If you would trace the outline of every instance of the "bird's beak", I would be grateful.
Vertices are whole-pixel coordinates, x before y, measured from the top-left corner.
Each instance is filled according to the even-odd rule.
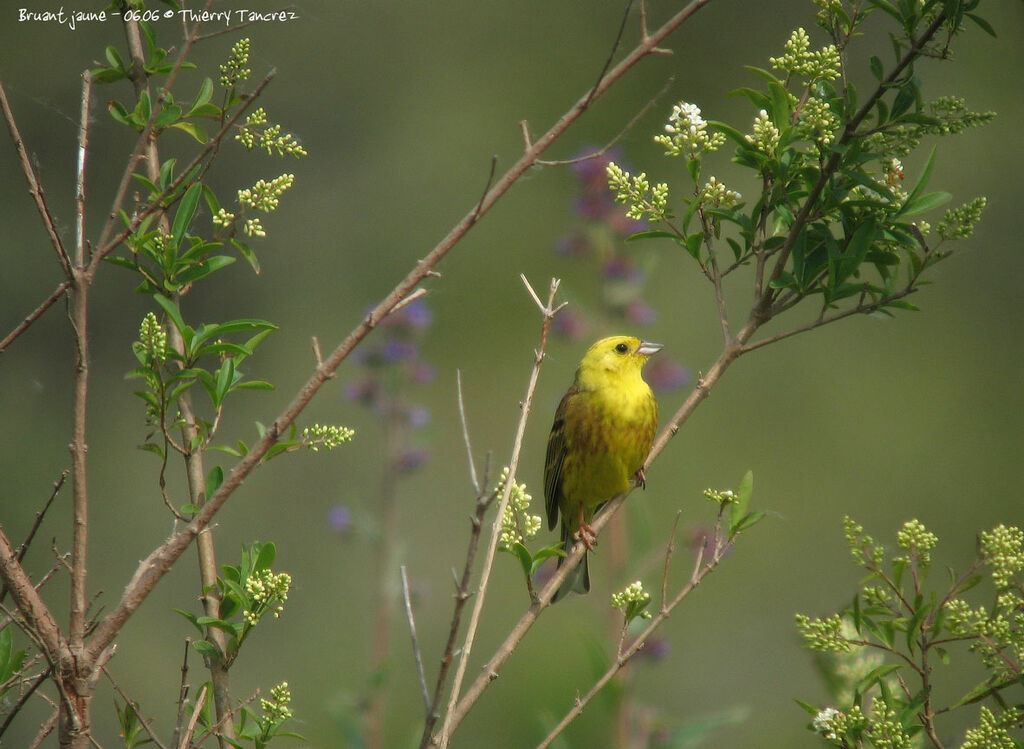
[[[650,356],[658,352],[663,348],[662,344],[645,341],[641,341],[636,353],[645,356]]]

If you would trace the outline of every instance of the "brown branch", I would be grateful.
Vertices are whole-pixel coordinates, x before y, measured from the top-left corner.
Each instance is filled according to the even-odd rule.
[[[40,729],[28,749],[39,749],[43,742],[54,729],[56,727],[59,715],[59,711],[55,710],[47,720],[40,727]]]
[[[136,702],[130,699],[117,682],[107,668],[103,665],[102,672],[109,680],[113,688],[117,693],[125,702],[125,709],[132,709],[141,724],[149,736],[152,742],[160,749],[167,749],[166,745],[161,741],[149,722],[142,715],[139,710]]]
[[[9,345],[19,336],[48,309],[58,300],[64,295],[71,284],[70,281],[65,280],[58,285],[55,291],[4,338],[0,343],[0,353],[4,352]]]
[[[91,73],[87,70],[82,73],[82,83],[83,87],[81,104],[76,176],[75,203],[75,252],[76,264],[80,267],[84,266],[85,248],[85,239],[84,235],[85,221],[85,172],[88,142],[88,128],[90,112],[92,82]]]
[[[450,667],[454,660],[456,642],[461,623],[461,618],[466,602],[470,599],[469,587],[483,526],[483,517],[497,496],[494,492],[487,493],[478,489],[475,512],[471,519],[471,530],[469,544],[461,577],[456,583],[454,608],[448,638],[442,655],[438,674],[428,710],[420,745],[421,748],[427,746],[430,741],[434,725],[439,717],[438,710]]]
[[[7,97],[6,91],[0,78],[0,104],[21,165],[22,171],[28,183],[30,193],[39,213],[45,229],[66,278],[72,279],[71,260],[58,234],[54,220],[47,205],[42,187],[34,171]]]
[[[3,736],[7,729],[24,706],[41,684],[49,677],[52,672],[52,666],[37,675],[22,693],[16,703],[10,707],[8,714],[0,728],[0,739]]]
[[[40,511],[36,513],[35,519],[31,528],[25,539],[18,548],[16,558],[19,565],[23,560],[46,514],[66,480],[68,473],[66,469],[54,484],[51,494]],[[0,605],[4,601],[8,592],[8,587],[5,583],[0,589]]]
[[[593,699],[626,665],[644,646],[657,629],[661,626],[675,608],[700,584],[704,577],[713,572],[734,544],[735,537],[722,542],[719,529],[725,505],[720,508],[715,531],[711,560],[704,564],[704,546],[698,551],[690,580],[667,605],[663,604],[657,614],[653,616],[650,622],[625,650],[621,650],[621,644],[614,661],[585,695],[576,699],[573,706],[541,742],[537,745],[536,749],[546,749],[585,708]]]
[[[555,307],[554,302],[560,283],[558,279],[551,279],[547,304],[542,304],[525,276],[521,274],[521,279],[542,314],[540,338],[525,395],[521,403],[521,413],[517,426],[503,491],[495,517],[465,640],[460,650],[460,656],[438,745],[442,749],[446,748],[453,729],[451,725],[454,710],[459,698],[462,682],[474,642],[481,613],[488,589],[490,576],[501,532],[501,526],[515,480],[526,427],[539,374],[544,358],[547,339],[554,316],[563,308],[564,304]]]
[[[8,587],[15,603],[25,620],[25,625],[39,640],[47,657],[52,665],[70,660],[70,650],[52,614],[19,562],[1,526],[0,528],[0,577]]]
[[[426,683],[421,651],[417,635],[407,574],[406,566],[402,565],[400,569],[404,606],[412,643],[413,654],[417,669],[417,674],[425,711],[429,713],[431,706]]]

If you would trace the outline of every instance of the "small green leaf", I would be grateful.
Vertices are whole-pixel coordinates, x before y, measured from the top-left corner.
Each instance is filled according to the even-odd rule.
[[[201,144],[205,144],[209,141],[209,137],[203,128],[195,123],[185,122],[176,122],[169,126],[185,132]]]
[[[175,247],[179,247],[185,234],[194,217],[202,191],[202,184],[195,182],[186,192],[179,204],[172,227],[172,235]]]
[[[181,315],[180,311],[173,301],[161,294],[154,294],[154,300],[162,307],[174,326],[184,337],[187,329],[190,339],[193,331],[185,324]]]
[[[869,67],[874,77],[880,82],[881,82],[884,77],[884,69],[881,60],[876,56],[872,55],[869,62]]]
[[[221,660],[221,654],[218,648],[212,643],[206,640],[195,640],[193,644],[194,649],[206,658]]]
[[[736,491],[736,500],[730,504],[730,537],[734,536],[739,530],[739,525],[746,517],[753,490],[753,472],[748,470],[742,479]]]

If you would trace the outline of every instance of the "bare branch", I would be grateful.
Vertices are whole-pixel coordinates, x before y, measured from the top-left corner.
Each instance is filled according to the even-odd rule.
[[[26,690],[25,688],[16,703],[9,708],[8,714],[0,728],[0,737],[1,739],[7,729],[38,687],[49,677],[52,672],[52,666],[35,676]]]
[[[49,734],[53,731],[57,724],[59,713],[56,709],[47,720],[41,726],[36,736],[28,748],[29,749],[39,749]]]
[[[66,278],[72,279],[71,260],[57,231],[55,223],[45,199],[44,193],[33,168],[7,97],[2,79],[0,79],[0,104],[22,168],[23,173],[29,185],[29,191],[35,203],[47,234]]]
[[[91,73],[87,70],[82,73],[82,92],[77,160],[75,199],[75,262],[78,267],[84,267],[85,249],[84,227],[85,223],[85,171],[88,141],[88,131],[92,86]]]
[[[37,319],[58,300],[64,295],[70,286],[70,281],[65,280],[58,285],[55,291],[4,338],[0,343],[0,354]]]
[[[501,531],[501,525],[515,479],[526,426],[550,328],[554,316],[561,307],[554,308],[554,301],[560,282],[552,278],[547,305],[542,308],[543,317],[539,343],[525,396],[521,405],[521,412],[509,461],[508,474],[492,528],[478,589],[455,677],[438,745],[442,749],[446,748],[453,728],[452,722],[468,660],[471,653],[480,616],[486,596],[492,567]],[[538,301],[525,276],[521,277],[529,292]]]
[[[565,160],[537,160],[536,165],[541,166],[555,167],[564,166],[570,166],[603,156],[615,146],[650,110],[669,89],[674,82],[674,76],[670,76],[666,83],[659,92],[652,97],[614,137],[598,150],[576,158]],[[522,124],[528,148],[529,142],[525,129],[525,120]]]
[[[203,685],[197,698],[196,703],[188,724],[179,744],[177,749],[187,749],[202,710],[207,694],[207,686]]]
[[[400,570],[404,603],[406,615],[409,626],[418,678],[424,703],[425,711],[429,713],[431,706],[426,684],[422,657],[416,631],[415,621],[412,608],[406,565],[401,565]]]
[[[168,749],[159,738],[148,721],[144,718],[138,709],[136,703],[128,697],[114,678],[107,668],[104,665],[101,672],[107,677],[115,691],[118,693],[125,702],[125,709],[131,708],[154,744],[155,744],[161,749]]]
[[[482,491],[476,470],[466,416],[462,387],[462,379],[461,370],[456,370],[457,400],[463,439],[466,448],[471,481],[475,492],[479,495]]]
[[[722,542],[716,525],[712,557],[707,563],[703,563],[704,546],[698,551],[693,571],[688,582],[676,595],[668,605],[663,605],[657,614],[653,616],[650,622],[629,646],[623,650],[621,644],[614,661],[585,695],[576,699],[572,707],[559,722],[538,745],[536,749],[546,749],[585,708],[593,699],[644,646],[651,636],[669,616],[672,610],[682,602],[700,583],[709,574],[715,569],[732,546],[735,538]],[[719,511],[719,523],[724,509],[724,505]]]

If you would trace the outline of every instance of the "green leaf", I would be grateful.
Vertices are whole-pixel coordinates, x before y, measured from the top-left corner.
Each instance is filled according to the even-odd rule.
[[[259,552],[253,567],[253,571],[257,572],[271,569],[276,559],[276,547],[273,543],[269,542],[264,544],[254,544],[254,547],[259,546]]]
[[[214,88],[212,80],[208,77],[203,80],[198,92],[189,110],[189,116],[195,116],[196,109],[205,105],[211,101]]]
[[[646,230],[638,232],[626,237],[625,241],[630,242],[644,240],[654,238],[668,238],[678,243],[680,239],[675,233],[663,230]]]
[[[188,333],[188,339],[191,339],[193,331],[185,324],[181,315],[180,311],[173,301],[161,294],[158,293],[153,295],[155,300],[163,309],[177,330],[185,337],[187,329]]]
[[[203,128],[195,123],[185,122],[176,122],[169,126],[185,132],[201,144],[205,144],[209,141],[209,137]]]
[[[517,558],[519,562],[524,574],[529,578],[532,572],[532,557],[529,551],[521,542],[517,542],[510,547],[509,551]]]
[[[261,268],[255,253],[249,245],[234,238],[229,241],[248,262],[256,274],[261,273]]]
[[[934,209],[950,201],[952,196],[949,192],[940,191],[921,196],[912,202],[908,200],[896,215],[897,218],[904,218],[926,212]]]
[[[135,108],[134,113],[140,124],[144,125],[149,122],[151,114],[151,103],[148,91],[143,90],[139,96],[139,100]]]
[[[208,473],[206,484],[206,494],[207,498],[212,497],[223,482],[224,478],[224,472],[222,466],[214,466]]]
[[[154,121],[154,128],[165,128],[169,126],[180,118],[182,113],[181,108],[176,105],[165,105],[161,110],[159,114]]]
[[[201,279],[235,262],[236,258],[224,255],[219,255],[210,257],[193,265],[183,272],[177,274],[176,280],[182,284],[192,283]]]
[[[966,13],[965,16],[973,21],[986,33],[994,38],[997,36],[993,27],[984,19],[973,13]]]
[[[748,471],[742,479],[736,491],[736,500],[730,504],[730,538],[736,535],[739,531],[739,527],[741,523],[746,517],[753,490],[753,476],[752,471]]]
[[[195,182],[186,192],[179,204],[172,227],[172,235],[175,247],[180,246],[183,237],[195,214],[202,191],[202,184]]]
[[[195,640],[193,644],[194,649],[206,658],[217,660],[221,660],[221,654],[218,648],[212,643],[206,640]]]
[[[118,70],[122,71],[126,70],[123,60],[115,47],[111,46],[107,46],[105,49],[105,56],[110,65]]]

